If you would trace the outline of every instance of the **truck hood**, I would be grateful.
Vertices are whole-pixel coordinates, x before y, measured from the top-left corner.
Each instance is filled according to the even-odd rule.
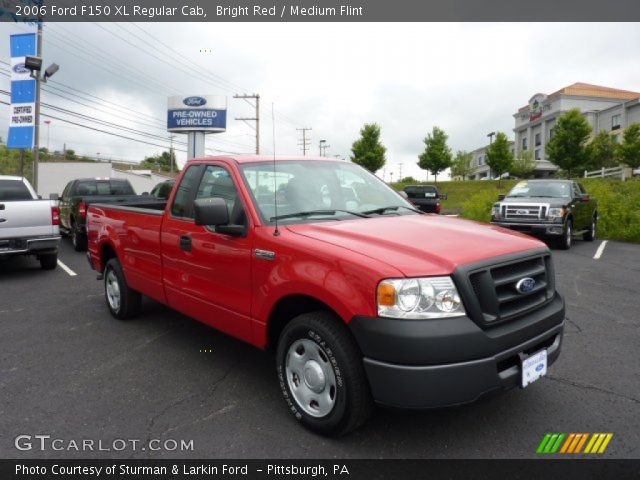
[[[488,224],[436,215],[404,215],[402,216],[383,216],[370,219],[362,219],[291,225],[287,227],[291,232],[341,247],[376,259],[396,268],[405,276],[436,275],[447,275],[452,273],[457,266],[503,255],[544,247],[544,243],[519,233]]]

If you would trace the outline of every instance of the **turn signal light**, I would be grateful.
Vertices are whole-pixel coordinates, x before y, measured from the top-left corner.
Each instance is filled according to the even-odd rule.
[[[60,211],[58,207],[51,207],[51,213],[52,225],[55,226],[59,226],[60,224]]]
[[[86,204],[85,202],[81,202],[81,203],[79,206],[79,214],[81,217],[82,218],[86,218],[87,210]]]
[[[378,290],[377,294],[378,300],[378,305],[383,306],[394,306],[396,303],[396,290],[394,286],[390,284],[386,283],[380,283],[378,286]]]

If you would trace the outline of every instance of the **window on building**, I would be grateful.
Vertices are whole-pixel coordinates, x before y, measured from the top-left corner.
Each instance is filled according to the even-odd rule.
[[[612,122],[611,128],[612,130],[616,130],[621,128],[621,114],[616,114],[618,115],[613,115],[611,120]]]
[[[528,141],[527,137],[523,137],[522,140],[522,150],[527,150],[528,148]]]
[[[554,130],[556,129],[552,128],[549,131],[549,138],[553,138],[554,136]]]
[[[540,146],[541,144],[541,133],[536,133],[535,136],[535,146]]]
[[[535,160],[540,160],[541,158],[541,149],[535,149],[534,156]]]
[[[612,135],[613,142],[616,143],[620,143],[620,135]]]

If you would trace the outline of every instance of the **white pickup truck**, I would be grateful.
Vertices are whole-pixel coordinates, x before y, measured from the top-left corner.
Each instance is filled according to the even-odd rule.
[[[58,245],[60,241],[59,226],[59,209],[55,200],[41,200],[27,180],[21,177],[0,176],[0,259],[8,256],[19,255],[33,255],[37,257],[43,269],[48,270],[55,269],[57,264]]]

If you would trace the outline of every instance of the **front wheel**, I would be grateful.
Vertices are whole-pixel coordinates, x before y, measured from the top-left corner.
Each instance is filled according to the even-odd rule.
[[[573,231],[572,226],[572,219],[567,219],[566,223],[562,238],[560,240],[559,247],[563,250],[567,250],[571,248]]]
[[[130,318],[138,312],[141,302],[141,294],[128,287],[120,264],[118,260],[114,258],[107,262],[104,272],[104,285],[106,302],[112,316],[118,319],[122,320]]]
[[[344,434],[357,428],[364,423],[371,413],[373,404],[359,349],[340,319],[327,312],[320,311],[300,315],[287,325],[280,336],[277,351],[277,372],[282,393],[289,409],[296,419],[309,429],[322,434],[333,435]]]

